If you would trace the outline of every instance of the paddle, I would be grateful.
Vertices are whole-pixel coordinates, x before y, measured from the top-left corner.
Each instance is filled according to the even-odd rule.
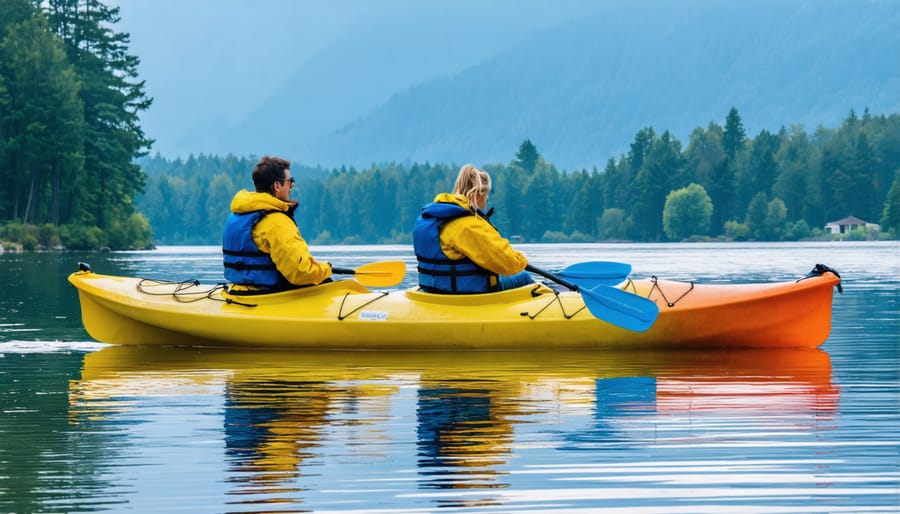
[[[375,287],[389,287],[397,285],[404,279],[406,272],[406,266],[404,262],[400,261],[381,261],[367,264],[360,266],[355,269],[335,267],[331,268],[334,274],[344,274],[353,275],[355,279],[363,285]]]
[[[592,261],[573,264],[557,273],[558,276],[575,283],[582,288],[591,289],[599,285],[615,285],[623,281],[631,272],[631,264],[607,261]]]
[[[607,285],[599,285],[591,289],[583,288],[558,276],[531,265],[527,265],[526,270],[538,274],[574,291],[581,293],[583,299],[589,311],[597,318],[619,327],[638,332],[646,331],[655,321],[658,315],[658,306],[650,300]]]

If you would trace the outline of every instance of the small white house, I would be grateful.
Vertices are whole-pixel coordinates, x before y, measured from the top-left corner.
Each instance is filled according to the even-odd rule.
[[[848,233],[860,226],[872,231],[880,231],[880,225],[867,222],[854,216],[850,216],[845,218],[827,223],[825,226],[825,230],[833,234],[839,234]]]

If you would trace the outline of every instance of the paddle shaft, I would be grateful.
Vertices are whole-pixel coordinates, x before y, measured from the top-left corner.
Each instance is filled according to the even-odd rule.
[[[579,292],[580,290],[579,286],[564,279],[558,276],[547,271],[540,269],[530,264],[525,267],[527,271],[535,273],[551,280],[557,283],[574,291]]]

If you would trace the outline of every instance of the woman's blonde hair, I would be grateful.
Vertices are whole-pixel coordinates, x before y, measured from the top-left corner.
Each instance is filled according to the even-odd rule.
[[[473,164],[466,164],[460,170],[453,190],[453,194],[460,194],[465,196],[468,200],[471,208],[479,207],[476,200],[476,194],[485,194],[490,192],[491,188],[491,180],[488,173],[475,167]]]

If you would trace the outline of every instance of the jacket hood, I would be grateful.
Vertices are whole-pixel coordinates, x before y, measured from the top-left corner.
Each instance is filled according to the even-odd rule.
[[[444,193],[440,193],[434,198],[433,203],[448,203],[452,204],[457,205],[467,210],[471,210],[469,203],[468,198],[463,195],[459,194]]]
[[[252,192],[245,190],[241,190],[233,197],[230,208],[232,212],[239,214],[263,210],[271,211],[273,210],[287,212],[291,208],[296,205],[296,202],[285,202],[267,193]]]

